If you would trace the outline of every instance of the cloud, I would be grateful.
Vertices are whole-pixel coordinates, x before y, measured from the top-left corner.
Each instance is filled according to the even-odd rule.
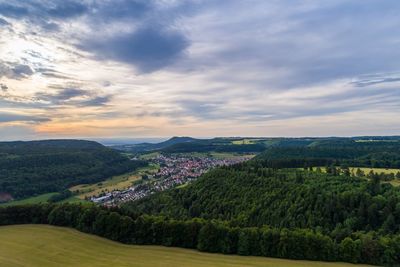
[[[4,26],[9,25],[9,22],[4,19],[0,18],[0,26],[3,25]]]
[[[90,51],[102,59],[109,59],[127,63],[136,66],[142,72],[151,72],[160,69],[173,63],[182,56],[189,43],[187,39],[179,32],[172,30],[165,30],[151,27],[147,27],[134,32],[110,37],[105,40],[100,39],[88,40],[83,43],[82,47],[86,50]]]
[[[8,78],[15,79],[20,79],[25,78],[31,76],[34,72],[30,66],[25,64],[6,62],[2,62],[0,59],[0,78],[4,76]]]
[[[400,82],[400,76],[398,73],[392,74],[388,73],[390,74],[379,74],[365,75],[359,78],[355,81],[352,81],[351,84],[358,87],[363,87],[380,84],[391,83]]]
[[[1,91],[5,92],[8,91],[8,86],[6,84],[0,83],[0,87]]]
[[[65,21],[79,17],[86,17],[78,22],[85,24],[80,30],[87,28],[91,31],[75,32],[71,42],[81,49],[91,52],[97,59],[118,61],[133,65],[141,72],[151,72],[165,67],[173,63],[182,56],[189,43],[184,34],[174,26],[176,18],[173,14],[174,10],[170,8],[164,11],[166,4],[155,0],[150,1],[138,0],[94,1],[74,1],[70,0],[62,1],[30,0],[24,2],[14,1],[0,4],[0,15],[17,19],[23,18],[29,21],[29,24],[39,26],[43,34],[50,32],[56,37],[66,38],[59,34]],[[181,5],[175,5],[176,10]]]
[[[58,18],[63,19],[67,18],[71,18],[82,15],[88,11],[88,6],[84,5],[81,1],[58,1],[60,2],[54,4],[46,10],[46,12],[49,16]]]
[[[69,0],[65,1],[54,1],[38,0],[16,1],[11,0],[6,3],[4,2],[0,3],[0,14],[7,17],[16,18],[24,18],[32,20],[51,18],[55,18],[62,19],[71,18],[82,15],[88,11],[88,6],[79,1],[73,1]]]
[[[46,102],[50,105],[55,105],[57,106],[64,105],[80,107],[95,106],[102,106],[108,103],[111,99],[111,95],[99,95],[99,93],[94,91],[84,90],[85,89],[71,87],[67,88],[62,88],[59,86],[52,86],[58,90],[54,93],[49,93],[39,92],[35,94],[35,100],[41,102]]]
[[[0,2],[0,14],[7,17],[18,17],[25,16],[29,14],[28,8],[25,7],[11,1],[11,3],[9,2]]]
[[[115,0],[113,1],[96,1],[93,6],[94,10],[95,10],[92,14],[94,20],[99,21],[108,21],[118,19],[128,18],[137,19],[143,17],[147,13],[151,11],[154,7],[152,5],[153,1],[143,0]]]
[[[13,113],[4,112],[0,112],[0,123],[13,122],[45,122],[50,121],[50,119],[45,117],[38,116],[24,115]]]
[[[96,96],[90,99],[83,101],[77,104],[80,106],[103,106],[110,102],[110,101],[112,97],[109,95],[105,96]]]
[[[109,0],[48,0],[0,1],[0,18],[6,20],[9,25],[1,28],[0,53],[0,70],[1,82],[10,86],[8,90],[0,89],[0,106],[26,114],[27,110],[40,112],[48,109],[61,121],[84,123],[88,118],[99,121],[126,118],[139,125],[154,119],[171,122],[156,127],[157,134],[177,134],[180,129],[190,129],[194,132],[225,132],[236,127],[250,133],[268,133],[270,125],[280,125],[281,133],[290,132],[294,129],[309,129],[308,133],[324,127],[325,132],[343,127],[339,122],[354,123],[347,131],[357,132],[367,122],[372,130],[377,122],[383,130],[392,128],[394,119],[389,114],[399,115],[400,99],[399,49],[400,24],[398,17],[399,1],[389,0],[382,3],[372,0],[302,1],[294,6],[289,0],[275,1],[249,1],[233,0],[229,1]],[[355,117],[373,113],[387,115],[366,117],[362,122]],[[337,124],[330,128],[322,121],[328,117]],[[124,132],[115,122],[116,132]],[[296,124],[296,119],[306,124],[302,126]]]

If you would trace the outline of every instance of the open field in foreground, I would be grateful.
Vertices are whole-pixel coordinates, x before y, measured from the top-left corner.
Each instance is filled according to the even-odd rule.
[[[141,246],[125,245],[98,237],[82,233],[72,229],[41,225],[19,225],[15,226],[0,226],[0,267],[20,267],[24,266],[35,267],[63,266],[88,267],[116,266],[121,267],[210,267],[228,267],[232,266],[241,267],[270,267],[305,266],[309,267],[326,266],[355,266],[347,263],[330,263],[306,261],[297,261],[257,257],[230,256],[224,255],[203,253],[192,250],[151,246]]]

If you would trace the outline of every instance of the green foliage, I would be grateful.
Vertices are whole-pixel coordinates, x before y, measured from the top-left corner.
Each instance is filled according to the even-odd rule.
[[[17,142],[4,142],[0,143],[0,193],[4,193],[11,194],[14,199],[18,199],[50,192],[60,192],[74,185],[85,183],[94,183],[115,175],[130,171],[146,164],[142,161],[131,161],[116,151],[105,147],[97,143],[88,141],[68,140],[51,140],[47,141]]]
[[[53,202],[51,203],[59,202],[66,199],[70,198],[72,196],[72,192],[68,190],[65,190],[61,192],[53,195],[48,199],[48,202]]]
[[[397,137],[396,142],[386,141],[385,140],[373,142],[360,142],[357,140],[349,138],[330,138],[326,139],[317,139],[313,142],[295,142],[297,143],[282,142],[269,148],[258,156],[257,160],[263,162],[264,166],[279,168],[288,168],[310,166],[330,166],[331,164],[349,166],[380,168],[400,168],[400,141]]]
[[[206,174],[197,181],[183,188],[171,190],[160,194],[156,194],[141,200],[126,204],[125,208],[138,214],[150,214],[167,216],[177,219],[185,219],[198,217],[206,219],[217,219],[229,221],[235,225],[249,227],[268,225],[275,227],[322,229],[326,234],[335,231],[335,239],[341,240],[343,235],[356,231],[366,231],[373,230],[388,233],[399,233],[400,207],[396,204],[400,202],[400,188],[385,184],[381,184],[379,180],[366,180],[361,178],[310,171],[304,171],[293,169],[280,169],[276,170],[262,167],[254,163],[249,163],[216,169]]]
[[[21,224],[48,224],[71,227],[87,233],[98,235],[109,239],[129,244],[149,244],[193,248],[197,248],[202,251],[229,254],[251,255],[297,259],[332,261],[346,261],[356,263],[380,264],[393,266],[400,263],[399,253],[400,235],[390,235],[380,236],[373,232],[357,232],[345,237],[339,242],[328,235],[309,229],[302,229],[274,228],[266,226],[260,227],[239,227],[223,221],[194,219],[186,220],[175,220],[162,217],[144,215],[139,217],[116,208],[109,209],[96,206],[86,206],[70,204],[44,204],[40,205],[16,206],[0,208],[0,225]]]

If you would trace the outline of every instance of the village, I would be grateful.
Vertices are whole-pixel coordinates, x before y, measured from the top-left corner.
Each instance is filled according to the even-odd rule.
[[[149,161],[160,166],[159,170],[153,174],[144,175],[140,183],[132,186],[125,190],[115,190],[90,199],[92,202],[108,206],[116,206],[126,202],[138,200],[155,193],[176,187],[185,185],[195,180],[200,176],[215,167],[232,165],[243,162],[249,159],[249,157],[232,157],[228,158],[200,157],[188,155],[159,155]]]

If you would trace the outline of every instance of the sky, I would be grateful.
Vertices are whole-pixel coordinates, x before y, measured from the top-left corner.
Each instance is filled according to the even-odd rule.
[[[322,136],[400,135],[400,1],[396,0],[309,0],[228,0],[102,0],[73,1],[69,0],[0,0],[0,140],[22,140],[56,138],[123,138],[185,136],[205,137],[218,136]]]

